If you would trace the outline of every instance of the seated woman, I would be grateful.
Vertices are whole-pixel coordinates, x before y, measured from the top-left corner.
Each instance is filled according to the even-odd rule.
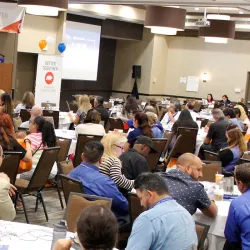
[[[238,104],[234,106],[234,110],[236,115],[236,117],[239,121],[239,119],[241,120],[243,124],[250,124],[249,118],[248,117],[243,106],[238,103]]]
[[[226,136],[228,139],[228,144],[229,146],[219,151],[219,156],[221,163],[222,161],[222,166],[224,171],[230,172],[234,171],[235,166],[237,165],[239,160],[244,152],[247,151],[247,147],[246,142],[241,132],[238,128],[234,128],[226,131]]]
[[[233,109],[233,110],[235,114],[237,120],[240,126],[242,131],[244,131],[245,127],[243,122],[241,118],[242,117],[244,117],[244,115],[242,115],[241,110],[242,108],[242,112],[243,111],[245,110],[241,107],[241,109],[240,108],[236,107]]]
[[[151,127],[153,135],[153,138],[163,138],[163,128],[162,130],[159,128],[157,123],[158,119],[157,115],[154,113],[150,112],[146,112],[146,116],[147,114],[149,124]]]
[[[214,104],[215,102],[213,98],[213,95],[212,94],[208,94],[207,97],[207,103],[210,104]]]
[[[40,116],[35,118],[34,119],[30,125],[29,129],[30,133],[29,135],[25,137],[24,142],[29,141],[31,145],[32,157],[32,170],[21,174],[21,178],[23,179],[30,180],[38,162],[42,154],[44,148],[57,146],[56,145],[56,137],[53,125],[49,122],[44,119],[44,117]],[[54,166],[51,172],[50,178],[48,179],[52,179],[57,173],[57,168],[55,163]]]
[[[7,93],[3,93],[0,98],[0,113],[4,113],[9,115],[12,119],[14,111],[13,108],[13,104],[11,96]]]
[[[16,112],[14,113],[19,113],[21,109],[31,109],[34,105],[34,94],[31,92],[25,92],[21,103],[17,105],[17,106],[14,111]]]
[[[117,131],[114,131],[109,133],[105,136],[104,137],[101,142],[104,146],[104,152],[99,170],[101,173],[106,175],[110,177],[116,184],[118,188],[121,188],[126,190],[129,191],[133,188],[133,185],[134,181],[130,180],[127,179],[122,173],[122,165],[120,160],[118,157],[122,154],[124,150],[124,146],[127,141],[126,135]]]
[[[179,127],[192,128],[199,129],[198,126],[198,125],[193,119],[189,111],[189,110],[184,109],[186,110],[181,111],[181,112],[177,121],[173,124],[172,129],[173,134],[173,138],[170,145],[170,148],[172,148],[176,140],[178,129]]]
[[[101,118],[100,114],[97,110],[91,109],[87,112],[87,114],[83,124],[80,124],[76,127],[75,132],[76,130],[76,135],[80,134],[99,135],[103,136],[106,134],[105,131],[105,130],[102,124],[99,124],[101,120]]]
[[[89,110],[93,107],[92,106],[89,99],[88,95],[82,95],[79,99],[79,108],[76,113],[76,114],[75,118],[74,115],[70,112],[68,113],[70,118],[71,118],[72,122],[76,125],[78,124],[82,124],[83,123],[88,111]]]
[[[119,118],[124,122],[126,122],[131,119],[132,119],[133,115],[134,112],[138,110],[138,106],[135,98],[136,97],[131,96],[127,97],[126,102],[123,107],[121,114],[116,117]]]
[[[152,138],[153,137],[153,133],[150,124],[149,126],[148,118],[146,114],[142,112],[138,112],[134,115],[133,122],[134,130],[129,132],[128,135],[128,142],[125,146],[125,151],[127,151],[129,147],[131,148],[133,147],[136,140],[137,136],[142,135],[147,136]]]
[[[14,151],[21,152],[21,160],[27,162],[31,161],[32,157],[31,146],[29,141],[25,141],[26,150],[16,141],[15,135],[12,121],[9,115],[4,113],[0,113],[0,144],[2,147],[4,152],[5,151]]]

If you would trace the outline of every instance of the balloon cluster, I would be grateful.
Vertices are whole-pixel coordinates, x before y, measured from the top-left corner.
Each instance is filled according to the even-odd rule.
[[[40,40],[39,42],[39,46],[41,50],[43,50],[47,47],[48,43],[46,40]],[[62,42],[62,44],[61,42],[58,46],[58,50],[61,54],[62,53],[66,50],[66,44]]]

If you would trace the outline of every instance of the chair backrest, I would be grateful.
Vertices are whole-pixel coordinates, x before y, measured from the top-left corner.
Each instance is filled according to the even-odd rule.
[[[57,137],[56,142],[56,146],[59,146],[60,148],[59,154],[58,155],[57,162],[61,162],[66,160],[67,158],[70,147],[72,140],[70,139],[65,138]]]
[[[45,186],[51,171],[55,162],[56,162],[60,149],[60,147],[50,147],[52,148],[47,148],[43,150],[42,154],[38,162],[34,172],[32,176],[28,186],[27,189],[36,189],[36,190],[40,189]]]
[[[202,103],[196,102],[195,101],[194,107],[194,111],[199,112],[201,111]]]
[[[166,150],[166,145],[168,141],[168,139],[164,138],[152,138],[152,140],[154,144],[154,146],[157,152],[155,153],[149,153],[147,160],[148,161],[148,165],[151,171],[154,172],[156,169],[157,164],[163,152],[164,155],[164,150]]]
[[[30,110],[25,109],[21,109],[20,111],[20,115],[22,122],[25,122],[29,120],[31,116],[30,114]]]
[[[62,185],[63,192],[64,194],[65,202],[67,205],[69,197],[71,192],[80,193],[84,193],[84,188],[81,181],[77,180],[63,174],[60,174],[61,181]]]
[[[165,162],[165,166],[167,167],[172,157],[174,157],[175,152],[176,150],[179,146],[181,142],[182,135],[179,135],[176,140],[171,150],[168,155],[168,156]]]
[[[218,153],[215,153],[210,151],[204,150],[204,159],[207,161],[219,161],[219,157]]]
[[[198,238],[198,245],[197,250],[204,250],[204,244],[208,234],[210,227],[209,225],[204,224],[197,222],[195,222],[197,236]]]
[[[22,123],[21,117],[15,117],[13,118],[12,118],[15,132],[16,131],[18,131],[18,129]]]
[[[250,164],[250,159],[248,159],[240,158],[239,163],[240,164],[241,164],[245,163]]]
[[[208,123],[209,119],[205,119],[201,118],[200,121],[201,119],[201,123],[200,128],[206,127]]]
[[[0,168],[0,172],[2,172],[6,174],[10,179],[10,183],[14,185],[16,180],[16,177],[18,172],[20,161],[21,156],[22,152],[14,152],[10,151],[10,152],[5,151],[2,153],[6,156],[5,157]]]
[[[164,134],[164,138],[168,139],[168,140],[165,147],[166,147],[166,151],[167,153],[170,144],[172,140],[174,133],[173,132],[165,131]]]
[[[53,117],[54,123],[55,128],[58,129],[59,127],[59,111],[49,110],[43,110],[43,116],[46,117]]]
[[[112,131],[115,129],[121,129],[123,130],[124,128],[123,121],[120,119],[109,118],[109,120],[110,128],[108,128]]]
[[[133,193],[128,193],[128,197],[129,207],[130,221],[132,225],[135,220],[145,209],[141,206],[140,201],[137,195]]]
[[[84,146],[89,142],[92,141],[102,141],[100,140],[104,137],[103,136],[95,135],[82,134],[78,134],[77,142],[76,147],[75,155],[74,160],[74,166],[77,167],[81,162],[81,155],[83,151]]]
[[[54,118],[49,116],[44,116],[44,119],[52,124],[55,129]]]
[[[215,182],[215,175],[218,174],[216,173],[221,174],[222,170],[222,165],[220,161],[203,161],[204,165],[203,166],[202,173],[203,171],[203,177],[199,180],[204,181]]]
[[[58,170],[59,174],[68,175],[74,168],[73,164],[71,160],[67,160],[65,161],[59,162],[58,165]]]
[[[177,157],[185,153],[194,153],[195,151],[196,143],[196,139],[198,131],[198,129],[192,128],[179,127],[177,133],[177,137],[180,135],[182,135],[181,140],[181,142],[178,147],[176,147],[174,154]]]
[[[76,232],[76,227],[77,221],[83,210],[91,206],[96,205],[101,205],[106,208],[111,209],[112,201],[112,199],[108,198],[91,195],[89,195],[78,193],[74,193],[74,192],[70,194],[70,195],[66,209],[64,216],[64,220],[66,220],[69,232]]]

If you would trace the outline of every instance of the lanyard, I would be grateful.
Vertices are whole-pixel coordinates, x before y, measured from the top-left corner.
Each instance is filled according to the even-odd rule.
[[[173,200],[175,200],[171,197],[168,197],[164,198],[159,201],[154,205],[149,209],[151,209],[155,207],[155,206],[168,201]]]
[[[173,118],[177,115],[177,111],[173,116]],[[167,123],[168,125],[170,122],[170,117]]]

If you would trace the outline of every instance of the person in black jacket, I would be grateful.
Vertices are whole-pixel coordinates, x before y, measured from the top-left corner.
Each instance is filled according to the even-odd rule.
[[[219,102],[225,106],[231,105],[231,101],[229,99],[227,95],[223,95],[222,98],[223,99]]]
[[[94,109],[98,111],[99,112],[101,116],[101,120],[104,121],[104,126],[105,128],[108,122],[109,118],[108,110],[107,112],[106,107],[105,109],[103,105],[104,103],[104,98],[100,96],[97,96],[94,100]]]

